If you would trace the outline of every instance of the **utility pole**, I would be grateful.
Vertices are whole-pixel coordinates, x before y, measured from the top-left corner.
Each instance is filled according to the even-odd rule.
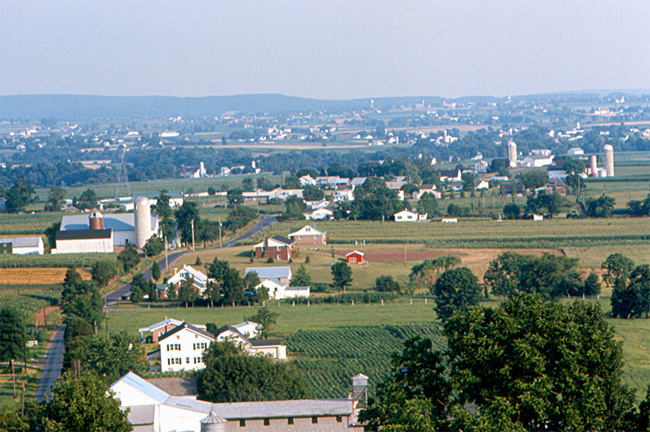
[[[47,329],[47,322],[46,307],[44,299],[42,303],[43,305],[43,327],[46,331]]]
[[[168,246],[166,238],[166,236],[164,237],[165,253],[165,270],[167,270],[168,266]]]
[[[192,251],[195,252],[195,242],[194,225],[194,219],[192,219],[191,222],[192,241]]]
[[[219,232],[220,248],[223,248],[222,239],[222,223],[219,217]]]

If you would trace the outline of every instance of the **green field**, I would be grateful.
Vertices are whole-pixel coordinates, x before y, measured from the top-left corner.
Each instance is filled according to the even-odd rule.
[[[650,225],[647,218],[572,219],[558,218],[535,222],[528,220],[504,220],[500,222],[489,219],[459,219],[458,223],[444,223],[437,221],[425,223],[403,223],[372,221],[320,221],[314,224],[319,229],[327,232],[330,243],[425,243],[437,248],[455,248],[464,247],[487,248],[513,247],[530,248],[540,247],[547,248],[570,246],[595,246],[611,244],[630,244],[647,243],[650,239]],[[261,241],[265,236],[286,235],[307,223],[299,221],[289,221],[274,225],[255,236],[254,241]]]
[[[295,359],[298,367],[306,371],[310,381],[324,390],[319,390],[318,397],[340,397],[348,389],[351,376],[357,373],[363,373],[377,379],[385,374],[390,353],[399,350],[405,337],[416,333],[435,337],[438,346],[444,343],[439,337],[439,329],[431,300],[426,304],[422,298],[415,298],[412,305],[407,298],[397,303],[377,304],[292,306],[285,304],[269,306],[280,315],[271,335],[285,338],[289,356]],[[164,308],[148,309],[122,305],[131,308],[109,313],[109,328],[111,332],[125,331],[137,336],[137,328],[171,317],[198,324],[213,322],[218,325],[235,324],[256,314],[258,307],[214,308]],[[641,397],[650,381],[650,331],[647,319],[629,320],[607,320],[613,326],[619,339],[623,341],[623,349],[625,361],[624,381],[638,390],[637,397]],[[605,313],[609,308],[609,299],[601,297],[597,302],[601,304]],[[374,381],[370,384],[375,387],[378,382]]]
[[[34,313],[42,309],[43,305],[57,305],[60,298],[62,289],[61,285],[55,284],[50,285],[27,285],[23,286],[17,285],[0,285],[0,306],[11,306],[16,308],[29,314],[30,321]]]
[[[14,235],[37,234],[41,234],[55,222],[60,222],[64,213],[58,212],[50,213],[16,214],[0,214],[0,235]]]

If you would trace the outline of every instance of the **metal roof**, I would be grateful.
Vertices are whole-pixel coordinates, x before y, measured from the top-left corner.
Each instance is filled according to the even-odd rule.
[[[281,267],[258,267],[246,268],[245,275],[251,272],[256,272],[260,279],[283,278],[291,278],[291,268],[288,266],[283,266]]]
[[[84,230],[58,231],[56,234],[56,240],[73,240],[96,239],[108,239],[112,238],[112,229],[100,229],[94,230],[86,229]]]
[[[116,231],[130,231],[135,230],[135,213],[122,213],[116,214],[104,213],[104,228]],[[85,230],[89,230],[89,218],[87,214],[82,214],[78,215],[63,216],[61,223],[61,231]],[[155,215],[151,215],[151,225],[152,229],[158,226],[158,217]]]
[[[165,339],[185,329],[187,329],[211,339],[214,339],[214,335],[206,331],[196,327],[191,324],[184,322],[184,323],[165,333],[159,337],[159,343]]]
[[[145,380],[133,372],[129,372],[111,385],[111,388],[121,381],[136,389],[160,403],[164,403],[170,396],[165,392]]]
[[[41,237],[33,236],[31,237],[26,237],[4,238],[0,239],[0,243],[13,243],[13,248],[30,247],[38,247],[42,241]]]

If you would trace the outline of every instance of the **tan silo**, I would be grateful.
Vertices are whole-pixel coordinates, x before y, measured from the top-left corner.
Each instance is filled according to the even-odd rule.
[[[614,177],[614,150],[612,146],[607,144],[603,146],[604,156],[604,168],[606,172],[607,177]]]
[[[134,222],[135,228],[136,246],[139,248],[143,248],[146,242],[151,236],[151,212],[149,200],[143,196],[139,196],[135,202],[135,209]]]
[[[227,420],[215,414],[212,410],[209,415],[205,418],[200,421],[200,432],[225,432],[227,429]]]
[[[598,175],[597,158],[597,154],[596,156],[595,154],[590,156],[590,176],[593,177],[597,177]]]
[[[515,142],[511,140],[508,144],[508,155],[509,163],[510,167],[516,167],[517,163],[517,146]]]

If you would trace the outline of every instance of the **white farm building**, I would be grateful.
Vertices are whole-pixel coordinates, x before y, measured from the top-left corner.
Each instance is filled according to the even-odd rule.
[[[104,215],[95,209],[89,214],[63,216],[60,230],[56,236],[56,253],[113,252],[113,247],[129,244],[142,248],[148,239],[159,231],[159,223],[157,215],[151,213],[148,199],[144,197],[137,197],[134,213],[108,214]]]

